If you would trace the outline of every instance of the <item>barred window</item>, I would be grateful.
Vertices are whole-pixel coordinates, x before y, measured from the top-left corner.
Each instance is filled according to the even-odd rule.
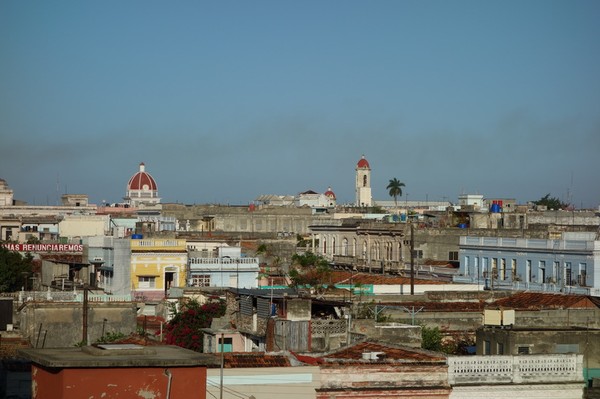
[[[192,278],[192,286],[199,287],[209,287],[210,285],[210,275],[193,275]]]

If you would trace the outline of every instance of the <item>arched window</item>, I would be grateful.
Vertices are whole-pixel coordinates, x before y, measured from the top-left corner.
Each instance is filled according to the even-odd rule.
[[[363,187],[367,187],[367,177],[365,174],[363,177]]]
[[[342,248],[342,256],[348,256],[348,242],[347,238],[345,238],[343,239]]]

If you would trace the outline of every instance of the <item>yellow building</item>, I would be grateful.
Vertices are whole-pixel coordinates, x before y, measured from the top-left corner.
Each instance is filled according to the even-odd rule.
[[[164,298],[167,290],[173,287],[184,287],[186,280],[187,253],[185,240],[169,239],[139,239],[131,238],[131,285],[134,298],[141,300],[160,300]]]

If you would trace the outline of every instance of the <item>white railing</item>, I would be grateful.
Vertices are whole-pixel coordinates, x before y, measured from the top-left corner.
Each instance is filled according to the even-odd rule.
[[[543,383],[572,382],[583,382],[583,355],[571,354],[553,354],[547,355],[497,356],[467,356],[461,357],[453,356],[448,358],[448,377],[450,385],[494,384]]]
[[[88,301],[97,303],[116,302],[132,302],[132,294],[124,295],[119,295],[97,294],[88,294]],[[83,302],[83,297],[84,297],[83,293],[77,293],[75,301],[79,302]]]
[[[513,248],[520,249],[545,249],[553,251],[571,250],[588,251],[593,251],[600,243],[597,241],[571,240],[557,240],[535,239],[518,238],[496,237],[486,237],[460,236],[460,245],[476,246],[483,247]]]
[[[20,291],[16,297],[17,303],[21,304],[25,302],[83,302],[83,291],[52,291],[49,289],[46,291]],[[132,295],[119,295],[97,294],[88,293],[88,301],[93,302],[132,302]]]
[[[246,264],[259,264],[259,258],[207,258],[197,257],[195,258],[189,258],[187,262],[191,265],[195,264],[214,265],[229,264],[227,265]]]

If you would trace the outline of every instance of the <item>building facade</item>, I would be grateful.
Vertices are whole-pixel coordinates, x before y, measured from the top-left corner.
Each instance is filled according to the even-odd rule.
[[[187,254],[185,240],[173,239],[131,239],[131,287],[135,298],[151,300],[161,300],[165,297],[168,290],[173,287],[184,287],[186,283],[186,276]]]
[[[596,239],[596,233],[563,233],[562,238],[553,240],[498,237],[480,237],[466,236],[460,237],[460,267],[459,272],[461,280],[483,281],[491,287],[510,286],[515,289],[527,289],[600,295],[600,241]]]
[[[209,256],[208,250],[206,256],[190,257],[188,261],[187,281],[189,286],[198,287],[221,287],[244,288],[257,288],[260,268],[258,258],[242,256],[240,247],[219,247],[217,250],[217,257]]]

